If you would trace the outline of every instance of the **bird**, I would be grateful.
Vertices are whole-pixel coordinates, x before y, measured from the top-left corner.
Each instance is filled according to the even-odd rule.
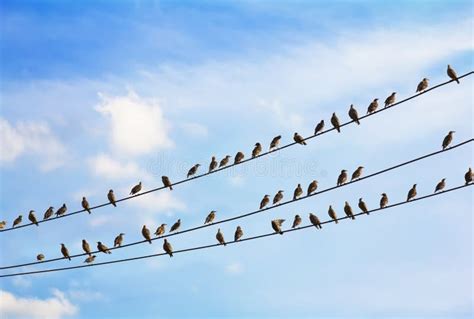
[[[162,182],[164,186],[165,187],[169,187],[170,190],[173,190],[172,185],[172,183],[171,183],[169,178],[166,176],[162,176]]]
[[[342,184],[346,183],[347,179],[347,170],[341,170],[341,172],[339,176],[338,175],[337,186],[344,185]]]
[[[387,197],[386,193],[382,193],[381,196],[382,196],[380,200],[380,208],[383,208],[387,206],[388,202],[388,195]]]
[[[318,229],[322,229],[322,226],[318,217],[315,215],[311,213],[309,215],[310,222]]]
[[[301,223],[302,220],[300,216],[298,214],[296,215],[295,215],[293,223],[292,228],[294,228],[298,227]]]
[[[84,238],[82,241],[82,248],[86,254],[88,254],[89,256],[93,255],[91,253],[90,247],[88,243]]]
[[[90,215],[91,213],[88,201],[87,201],[86,197],[82,197],[82,201],[81,204],[85,211],[86,210]]]
[[[363,200],[362,198],[359,198],[358,206],[362,211],[363,212],[367,214],[368,216],[370,213],[368,211],[366,204]]]
[[[395,94],[396,96],[396,92],[393,92],[391,95],[386,98],[385,103],[385,107],[389,106],[395,103],[396,99]]]
[[[7,222],[3,220],[4,221],[0,221],[0,229],[4,229],[4,227],[5,227]]]
[[[283,190],[279,190],[275,195],[273,199],[273,205],[274,205],[280,202],[283,198],[283,192],[284,192]]]
[[[145,239],[145,240],[149,242],[149,244],[152,244],[151,238],[150,231],[146,226],[147,225],[143,225],[142,230],[142,235]]]
[[[376,111],[378,107],[378,98],[375,98],[369,105],[367,111],[366,115],[367,114],[370,114]]]
[[[32,224],[36,224],[34,225],[39,226],[39,224],[34,213],[34,210],[30,210],[28,217],[28,218]]]
[[[212,223],[215,218],[215,215],[216,211],[212,210],[207,216],[205,220],[204,224],[207,224]]]
[[[187,178],[191,177],[191,176],[195,175],[195,174],[197,171],[200,165],[201,164],[195,164],[194,166],[190,168],[187,174]]]
[[[170,257],[173,257],[173,250],[171,245],[167,240],[165,237],[164,241],[163,248],[166,253],[169,254]]]
[[[324,120],[321,120],[316,126],[315,128],[314,135],[316,135],[321,132],[324,128],[325,123]]]
[[[244,159],[245,155],[241,152],[240,151],[236,153],[234,160],[234,164],[238,164],[239,163]]]
[[[65,259],[66,258],[70,260],[71,260],[71,257],[69,256],[69,252],[65,245],[62,242],[61,245],[61,252]]]
[[[243,232],[241,227],[239,226],[237,226],[234,236],[234,241],[238,241],[243,235]]]
[[[318,185],[318,181],[316,180],[314,180],[309,184],[307,192],[307,196],[311,195],[315,190],[316,192]]]
[[[443,140],[442,145],[442,149],[444,150],[449,146],[452,141],[453,137],[453,134],[456,132],[454,131],[449,131],[449,132],[445,137]]]
[[[272,220],[271,223],[272,227],[275,232],[280,234],[283,235],[283,231],[281,230],[281,226],[285,220],[286,219],[274,219],[276,220]]]
[[[351,179],[351,181],[358,179],[362,175],[362,171],[364,168],[363,166],[359,166],[353,173]]]
[[[227,165],[231,157],[230,155],[227,155],[220,161],[219,168],[223,167]]]
[[[296,143],[303,145],[307,145],[307,143],[305,142],[303,137],[301,136],[296,132],[295,131],[293,138]]]
[[[355,218],[353,214],[352,209],[348,202],[346,200],[345,202],[344,211],[347,217],[349,217],[354,220],[355,220]]]
[[[91,264],[89,263],[93,263],[96,257],[96,255],[92,255],[88,257],[84,260],[84,263]]]
[[[117,207],[114,192],[112,189],[110,189],[107,195],[107,197],[110,203],[115,207]]]
[[[445,187],[445,178],[444,178],[436,185],[434,193],[439,192],[437,191],[442,191]]]
[[[43,220],[47,220],[48,219],[52,216],[54,212],[54,209],[51,205],[46,211],[44,214]]]
[[[467,172],[466,171],[464,178],[465,176],[465,185],[467,185],[473,181],[473,175],[472,168],[469,168]]]
[[[335,111],[332,115],[331,119],[331,123],[336,130],[340,133],[340,125],[339,120],[335,113]]]
[[[293,200],[295,200],[300,196],[303,194],[303,189],[301,188],[301,184],[298,184],[295,190],[294,189],[294,193]]]
[[[124,233],[120,233],[114,240],[114,247],[121,247],[123,240],[123,236],[125,235]]]
[[[270,195],[265,195],[263,199],[261,201],[260,205],[260,209],[262,209],[269,203],[270,199]]]
[[[338,223],[338,221],[336,213],[330,204],[328,211],[328,215],[334,220],[337,225]]]
[[[271,142],[270,145],[269,151],[270,149],[270,151],[274,149],[278,148],[280,142],[281,136],[282,135],[277,135],[279,136],[274,137]]]
[[[170,232],[176,231],[178,230],[181,224],[181,220],[179,218],[178,221],[173,224],[169,232],[172,233]]]
[[[357,110],[354,107],[352,103],[348,112],[349,117],[359,125],[360,125],[360,123]]]
[[[215,156],[212,156],[211,161],[209,165],[209,168],[208,172],[211,172],[217,167],[218,163]]]
[[[134,195],[140,192],[142,188],[142,183],[140,180],[139,184],[135,185],[131,190],[130,195]]]
[[[40,253],[40,254],[37,255],[36,258],[38,261],[41,261],[45,259],[45,256],[44,255]]]
[[[447,74],[451,79],[456,81],[459,84],[460,83],[456,73],[452,67],[448,64],[447,69]]]
[[[14,221],[12,227],[13,228],[18,225],[22,222],[22,215],[19,215]]]
[[[161,224],[157,229],[154,234],[156,236],[160,236],[164,234],[165,232],[165,226],[166,228],[167,224]]]
[[[254,158],[258,156],[261,152],[262,151],[262,147],[260,143],[257,142],[255,145],[254,149],[252,151],[252,158]]]
[[[226,246],[226,241],[225,243],[224,237],[219,227],[217,234],[216,233],[216,238],[220,245],[221,244],[223,245]]]
[[[57,210],[56,215],[57,217],[60,216],[64,215],[66,213],[67,209],[67,207],[65,203],[63,203],[63,205]]]
[[[429,84],[429,79],[425,78],[423,78],[421,82],[418,85],[416,91],[417,93],[426,90]]]
[[[416,197],[417,193],[416,188],[417,184],[414,184],[412,188],[409,191],[407,195],[407,201],[409,201],[415,197]]]
[[[98,243],[97,241],[97,249],[101,252],[108,254],[111,254],[111,252],[107,246],[103,244],[99,241]]]

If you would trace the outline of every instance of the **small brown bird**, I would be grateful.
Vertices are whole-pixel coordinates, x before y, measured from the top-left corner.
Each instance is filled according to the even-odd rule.
[[[393,92],[390,96],[386,98],[385,103],[385,108],[395,103],[396,99],[396,92]]]
[[[96,255],[90,255],[92,256],[88,256],[84,261],[84,263],[90,264],[93,263],[96,257]]]
[[[444,150],[449,146],[453,139],[453,133],[455,133],[455,131],[449,131],[449,132],[445,137],[443,140],[442,147],[443,151]]]
[[[416,197],[417,193],[416,188],[417,184],[414,184],[412,188],[409,191],[407,195],[407,201],[409,201],[415,197]]]
[[[383,208],[387,206],[388,202],[388,195],[387,197],[386,193],[382,193],[381,196],[382,196],[380,200],[380,208]]]
[[[472,168],[469,168],[467,172],[466,171],[464,178],[465,176],[465,185],[467,185],[473,181],[473,175]]]
[[[115,207],[117,207],[116,202],[115,196],[113,191],[114,190],[110,189],[107,195],[107,197],[110,203]]]
[[[200,164],[196,164],[190,169],[189,170],[187,174],[187,178],[191,177],[191,176],[195,175],[195,174],[200,166]]]
[[[34,225],[39,226],[39,224],[34,213],[34,210],[30,210],[28,217],[28,218],[32,224],[36,224]]]
[[[348,112],[349,117],[359,125],[360,125],[360,123],[357,110],[354,107],[352,103]]]
[[[36,257],[37,260],[40,261],[44,260],[45,258],[46,257],[42,254],[38,254]]]
[[[99,241],[98,243],[97,241],[97,249],[101,252],[105,253],[106,254],[111,254],[111,252],[107,246],[103,244]]]
[[[271,142],[270,145],[269,151],[270,149],[270,151],[274,149],[278,148],[280,142],[281,136],[282,135],[277,135],[279,136],[274,137]]]
[[[164,234],[165,234],[165,226],[166,228],[167,224],[161,224],[157,229],[154,234],[156,236],[160,236]]]
[[[346,200],[345,202],[344,211],[347,217],[351,218],[351,219],[355,220],[355,218],[353,214],[352,209],[348,202]]]
[[[236,153],[234,160],[234,164],[238,164],[239,163],[244,159],[245,155],[244,156],[243,152],[240,152],[240,151]]]
[[[418,84],[416,91],[417,93],[426,90],[429,84],[428,81],[430,80],[426,78],[422,78],[424,79]]]
[[[164,186],[165,187],[169,187],[170,190],[173,190],[172,185],[172,183],[171,183],[169,178],[166,176],[162,176],[162,182]]]
[[[167,240],[165,237],[164,241],[163,248],[166,253],[169,254],[170,257],[173,257],[173,250],[171,245]]]
[[[82,248],[86,254],[88,254],[89,256],[93,255],[91,253],[90,247],[88,243],[84,238],[82,241]]]
[[[7,222],[5,221],[0,221],[0,229],[4,229],[6,225]]]
[[[314,135],[316,135],[321,132],[324,128],[325,124],[324,120],[321,120],[316,126],[315,128]]]
[[[284,192],[283,190],[279,190],[275,195],[273,199],[273,205],[275,205],[279,203],[283,198],[283,192]]]
[[[149,242],[149,244],[152,244],[151,238],[150,231],[146,226],[147,225],[143,225],[142,230],[142,235],[145,239],[145,240]]]
[[[140,180],[139,184],[135,185],[131,190],[130,195],[134,195],[140,192],[142,188],[142,183]]]
[[[347,179],[347,170],[341,170],[341,172],[339,176],[338,175],[337,186],[344,185],[342,184],[346,183]]]
[[[301,223],[302,220],[300,216],[297,214],[296,216],[295,214],[294,221],[292,227],[293,228],[294,228],[298,227]]]
[[[301,186],[301,184],[298,184],[295,190],[294,189],[294,193],[293,200],[295,200],[300,196],[303,194],[303,190]]]
[[[362,211],[368,215],[371,214],[368,211],[366,204],[361,197],[360,199],[359,197],[359,201],[358,206]]]
[[[172,233],[170,232],[176,231],[180,228],[181,222],[181,221],[179,218],[178,221],[173,224],[169,232]]]
[[[215,213],[217,212],[213,210],[213,211],[210,212],[207,216],[205,220],[204,224],[207,224],[212,223],[215,218]]]
[[[57,217],[61,216],[65,214],[67,210],[67,207],[65,203],[57,210],[56,215]]]
[[[338,221],[336,213],[330,204],[328,211],[328,215],[334,220],[337,225],[338,223]]]
[[[310,222],[318,229],[322,229],[322,226],[318,217],[315,215],[311,213],[309,215]]]
[[[351,179],[351,181],[358,179],[362,174],[362,172],[364,168],[363,166],[359,166],[353,173]]]
[[[442,191],[445,187],[445,178],[444,178],[436,185],[434,193],[439,192],[437,191]]]
[[[296,132],[295,131],[293,138],[296,143],[303,145],[307,145],[307,144],[302,136],[301,136]]]
[[[261,201],[260,205],[260,209],[262,209],[269,203],[270,199],[270,195],[265,195],[263,199]]]
[[[71,257],[69,256],[69,252],[65,245],[62,242],[61,245],[61,252],[65,259],[66,258],[70,260],[71,260]]]
[[[231,157],[230,155],[226,155],[226,157],[225,157],[220,161],[219,168],[223,167],[227,165]]]
[[[274,219],[276,220],[272,220],[271,223],[272,227],[275,232],[280,234],[283,235],[283,230],[282,232],[281,227],[285,219]]]
[[[209,165],[209,169],[208,172],[210,172],[214,170],[218,165],[218,163],[215,156],[212,156],[211,161]]]
[[[221,244],[223,245],[226,246],[226,241],[225,243],[224,237],[219,227],[217,234],[216,233],[216,238],[220,245]]]
[[[340,125],[339,120],[335,113],[333,113],[331,119],[331,123],[336,130],[340,133]]]
[[[449,77],[453,80],[455,80],[458,84],[460,83],[456,73],[453,68],[449,65],[447,67],[447,73]]]
[[[317,180],[313,180],[309,185],[308,187],[307,194],[308,196],[312,194],[313,192],[317,190],[318,185],[318,181]]]
[[[18,225],[22,222],[22,215],[19,215],[14,221],[12,227],[13,228]]]
[[[114,247],[121,247],[123,240],[123,236],[125,235],[124,233],[120,233],[114,240]]]
[[[376,111],[378,107],[378,98],[375,98],[369,105],[367,110],[367,114],[370,114]]]
[[[44,214],[43,220],[49,219],[53,214],[54,213],[54,209],[52,206],[48,208]]]
[[[91,214],[90,207],[88,202],[85,196],[84,198],[83,196],[81,204],[84,209],[85,210],[90,214]]]
[[[234,236],[234,241],[238,241],[243,235],[243,232],[240,226],[237,226]]]
[[[262,151],[262,147],[260,143],[256,143],[254,149],[252,151],[252,158],[254,158],[258,156],[261,152]]]

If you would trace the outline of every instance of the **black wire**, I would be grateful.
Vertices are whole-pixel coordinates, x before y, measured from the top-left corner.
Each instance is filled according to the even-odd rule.
[[[0,275],[0,278],[12,277],[17,276],[45,273],[61,271],[89,267],[105,265],[125,262],[150,258],[167,255],[167,253],[154,254],[141,256],[98,263],[74,266],[41,270],[8,274]],[[463,188],[474,185],[472,183],[451,188],[440,192],[427,195],[413,199],[409,201],[405,201],[385,206],[384,208],[377,208],[368,211],[368,213],[379,212],[386,209],[414,202],[447,193]],[[179,250],[173,251],[173,255],[186,252],[205,249],[220,246],[222,244],[210,244],[208,245],[200,246]],[[225,243],[227,244],[233,244],[258,239],[275,235],[280,233],[273,232],[256,236],[244,238],[237,241],[231,241]],[[284,233],[292,232],[314,227],[312,224],[282,231]],[[336,221],[331,219],[320,223],[321,225],[335,222]],[[364,211],[353,215],[354,217],[367,214]],[[351,217],[346,216],[336,219],[338,221],[350,218]]]
[[[221,168],[218,168],[212,171],[198,175],[173,183],[171,186],[173,186],[188,182],[208,175],[216,173],[221,171],[253,160],[287,148],[296,144],[296,142],[292,142],[270,151],[264,152],[253,158],[247,158],[236,164],[231,164]],[[359,120],[361,120],[379,113],[398,105],[425,94],[431,91],[455,81],[456,80],[449,80],[404,99],[384,108],[382,108],[370,114],[359,117]],[[167,188],[167,187],[162,186],[145,191],[135,195],[129,196],[116,200],[117,203],[154,192]],[[52,221],[84,212],[87,210],[84,209],[76,211],[64,215],[38,221],[38,225],[40,223]],[[333,127],[314,135],[304,138],[304,141],[309,140],[332,131],[336,129]],[[19,225],[14,228],[9,228],[0,230],[0,233],[23,228],[24,227],[36,225],[32,223]],[[107,206],[112,204],[110,202],[90,207],[89,210],[93,210]],[[471,71],[458,77],[459,80],[474,73],[474,71]],[[355,122],[352,120],[340,125],[340,128]]]
[[[434,152],[396,165],[371,174],[367,175],[355,180],[346,183],[339,186],[335,186],[301,197],[283,202],[278,205],[271,206],[244,214],[221,220],[214,222],[211,224],[206,224],[199,226],[153,238],[150,240],[152,241],[186,233],[223,223],[247,217],[252,215],[257,214],[301,200],[327,192],[348,185],[367,179],[418,161],[445,152],[455,149],[474,141],[474,139],[470,139],[460,143],[446,149]],[[0,270],[2,270],[38,264],[42,264],[66,259],[65,257],[60,257],[51,259],[3,267],[0,267]],[[149,242],[147,240],[143,240],[123,245],[119,247],[111,247],[110,250],[120,249]],[[71,255],[70,258],[74,258],[89,255],[86,253],[80,253],[82,254]],[[91,253],[99,253],[99,251],[95,251]]]

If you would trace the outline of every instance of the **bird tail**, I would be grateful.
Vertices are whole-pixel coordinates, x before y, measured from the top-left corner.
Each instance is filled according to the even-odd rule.
[[[111,204],[115,207],[117,207],[116,203],[114,202]]]
[[[107,250],[107,254],[111,254],[113,253],[109,250]]]
[[[360,124],[360,122],[357,118],[356,122],[359,126]]]
[[[71,262],[71,257],[68,256],[68,258]]]
[[[280,231],[279,234],[282,235],[284,234],[283,231]]]
[[[171,185],[169,186],[170,190],[174,190],[173,189]]]
[[[39,226],[39,224],[36,220],[35,225],[38,226]]]
[[[340,133],[341,132],[339,127],[337,127],[337,131]]]
[[[91,214],[91,210],[89,209],[87,209],[88,213]]]
[[[459,85],[460,83],[460,82],[457,77],[455,80]]]
[[[302,141],[303,146],[304,145],[306,145],[308,144],[304,141]]]
[[[149,244],[153,244],[152,243],[151,239],[148,240]]]
[[[336,219],[334,220],[336,224],[338,224],[338,220]]]
[[[351,217],[354,221],[355,219],[355,218],[352,214]]]
[[[171,259],[172,256],[173,258],[173,253],[171,252],[169,254]]]
[[[223,245],[226,246],[226,242],[223,242]]]
[[[319,229],[322,229],[322,225],[319,224],[318,227],[319,225]]]

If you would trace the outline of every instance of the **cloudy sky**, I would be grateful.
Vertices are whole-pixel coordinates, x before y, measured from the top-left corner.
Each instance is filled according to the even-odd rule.
[[[79,209],[82,195],[93,205],[103,203],[110,188],[121,198],[140,180],[145,190],[161,185],[161,174],[180,181],[191,166],[199,162],[206,168],[213,154],[219,159],[242,150],[248,157],[256,141],[267,147],[272,138],[281,133],[283,143],[290,142],[295,131],[307,137],[322,118],[328,123],[333,111],[345,122],[349,105],[353,103],[362,115],[374,97],[382,100],[395,90],[400,98],[412,96],[420,79],[427,77],[432,85],[447,81],[446,66],[450,63],[460,75],[473,70],[473,6],[471,1],[239,1],[88,1],[60,3],[56,1],[1,1],[0,220],[11,220],[34,209],[40,217],[49,206],[57,208],[66,202],[71,211]],[[5,318],[347,318],[470,318],[473,314],[472,232],[473,190],[468,188],[446,195],[328,226],[320,231],[311,229],[239,244],[154,259],[40,275],[0,279],[0,317]],[[180,217],[184,228],[200,225],[209,211],[216,210],[218,220],[254,210],[264,195],[284,189],[288,198],[297,184],[317,179],[322,189],[334,185],[340,170],[364,165],[367,174],[439,149],[443,138],[449,130],[455,130],[455,143],[473,137],[473,79],[467,77],[381,114],[308,142],[214,175],[175,187],[174,191],[157,192],[93,212],[0,234],[0,266],[33,261],[39,252],[50,258],[60,257],[59,243],[65,243],[72,255],[81,252],[81,239],[111,245],[117,233],[125,233],[125,242],[140,240],[143,223],[153,230],[161,223],[173,224]],[[447,177],[447,187],[461,185],[467,168],[474,165],[472,144],[365,181],[248,218],[169,238],[175,249],[214,243],[218,226],[229,240],[239,224],[247,237],[271,231],[269,220],[283,217],[288,228],[296,213],[306,218],[311,211],[325,221],[330,203],[342,217],[344,200],[356,207],[359,196],[373,209],[384,191],[392,203],[404,200],[411,185],[417,182],[419,195],[431,193],[439,179]],[[113,255],[98,255],[96,262],[162,252],[162,241],[113,251]],[[82,264],[83,258],[3,271],[7,273]]]

